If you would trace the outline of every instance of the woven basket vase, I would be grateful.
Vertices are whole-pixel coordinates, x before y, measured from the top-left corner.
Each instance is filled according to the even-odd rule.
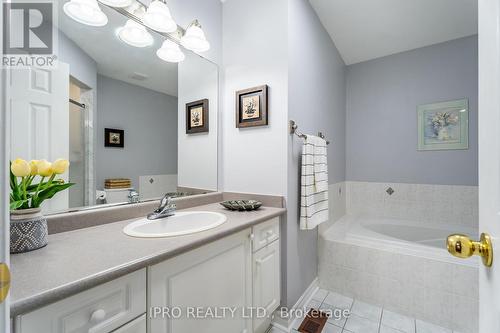
[[[43,247],[47,245],[48,237],[47,220],[42,214],[40,208],[34,208],[32,209],[27,209],[11,211],[10,216],[11,223],[10,224],[10,253],[20,253],[32,251]]]

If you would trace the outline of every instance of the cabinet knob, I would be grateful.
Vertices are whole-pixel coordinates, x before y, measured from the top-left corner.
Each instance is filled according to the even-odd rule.
[[[98,323],[105,319],[106,315],[106,311],[102,309],[100,309],[93,311],[90,318],[90,322],[94,324]]]
[[[249,235],[249,238],[252,242],[254,239],[254,233],[252,233]]]

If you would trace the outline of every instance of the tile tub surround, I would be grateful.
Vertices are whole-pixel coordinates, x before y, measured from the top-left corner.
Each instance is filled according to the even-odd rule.
[[[27,312],[75,294],[142,268],[155,264],[240,231],[286,213],[285,208],[269,207],[262,207],[258,210],[249,212],[236,212],[228,211],[217,203],[213,203],[186,209],[218,212],[226,215],[227,221],[217,228],[193,234],[176,237],[157,238],[151,239],[130,237],[123,233],[123,228],[134,220],[126,220],[83,229],[49,235],[49,245],[41,250],[11,256],[12,285],[10,293],[11,317]]]
[[[478,228],[478,186],[470,186],[435,185],[419,184],[391,183],[358,182],[349,181],[346,184],[346,210],[348,214],[361,214],[373,216],[397,218],[424,221],[431,221],[446,224],[458,224],[464,226]],[[390,187],[395,191],[390,196],[386,190]]]
[[[376,249],[340,241],[328,239],[322,234],[319,241],[319,275],[320,287],[330,290],[400,313],[441,326],[451,328],[459,331],[473,333],[478,331],[478,268],[409,255],[402,253]]]

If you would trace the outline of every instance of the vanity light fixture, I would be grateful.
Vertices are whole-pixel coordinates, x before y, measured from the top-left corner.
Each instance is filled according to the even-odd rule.
[[[179,45],[167,39],[163,43],[160,49],[158,49],[156,53],[159,58],[163,60],[168,62],[177,63],[182,61],[186,58],[185,57],[184,53],[180,49]]]
[[[131,5],[133,0],[99,0],[99,2],[109,6],[119,8],[123,8],[127,7]]]
[[[194,20],[189,26],[186,31],[184,35],[181,39],[181,45],[190,50],[197,52],[203,52],[209,50],[210,46],[209,42],[207,41],[204,33],[198,20]]]
[[[127,7],[131,5],[133,0],[99,0],[99,2],[111,7],[122,8],[123,8]]]
[[[91,26],[103,26],[107,24],[108,20],[106,15],[100,8],[96,0],[72,0],[64,4],[63,9],[66,15],[67,15],[74,20],[80,23]]]
[[[138,23],[131,19],[126,22],[125,26],[118,30],[118,34],[119,38],[126,43],[132,46],[137,47],[146,47],[152,45],[154,40],[150,33],[146,29],[144,26]]]
[[[169,33],[177,31],[177,24],[173,19],[171,15],[170,11],[166,3],[160,0],[154,0],[147,9],[145,14],[142,19],[142,22],[150,28],[160,32]]]

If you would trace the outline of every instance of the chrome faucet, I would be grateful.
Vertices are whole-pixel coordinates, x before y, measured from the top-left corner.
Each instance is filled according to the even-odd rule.
[[[147,219],[151,220],[155,220],[158,219],[175,215],[176,206],[173,202],[173,201],[172,197],[167,194],[161,199],[159,207],[151,213],[147,215]]]

